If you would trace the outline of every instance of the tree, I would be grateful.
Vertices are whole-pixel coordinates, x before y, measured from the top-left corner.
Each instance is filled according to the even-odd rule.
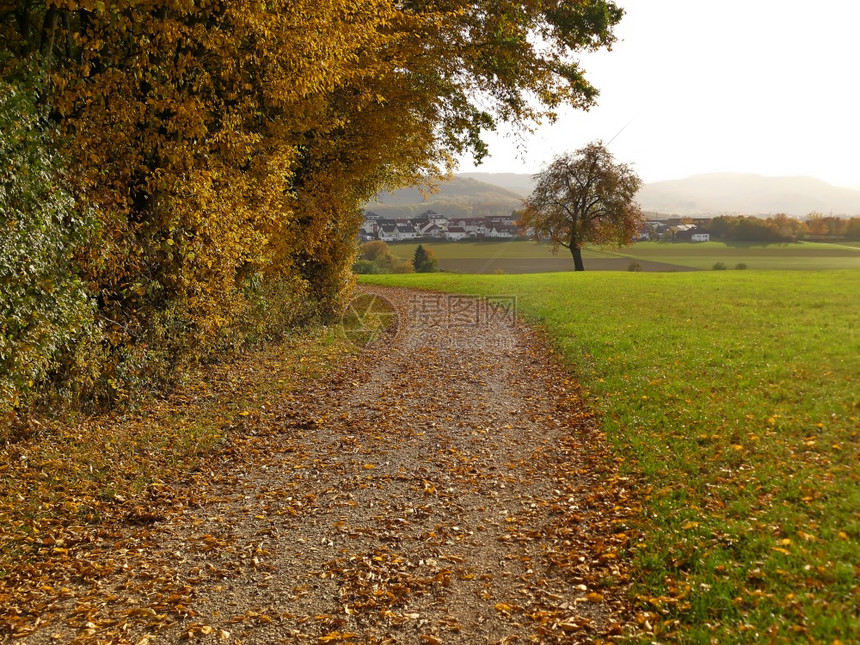
[[[389,246],[386,242],[379,240],[372,240],[362,245],[359,258],[370,261],[376,261],[380,256],[391,255],[391,251]]]
[[[527,200],[519,223],[523,229],[530,230],[536,239],[550,239],[555,253],[560,245],[570,250],[576,271],[584,271],[581,248],[587,244],[624,246],[631,244],[645,219],[634,197],[642,184],[641,180],[628,165],[615,162],[613,156],[599,140],[573,153],[560,156],[538,175],[537,185]]]
[[[71,259],[93,231],[86,212],[76,213],[74,201],[67,188],[60,159],[51,151],[49,140],[52,133],[44,125],[31,88],[7,83],[0,79],[0,237],[0,395],[0,428],[4,425],[4,417],[26,400],[28,393],[50,373],[59,371],[82,356],[74,351],[81,340],[94,333],[93,305]]]
[[[577,62],[580,53],[611,47],[623,10],[610,0],[268,0],[116,0],[18,0],[0,3],[0,80],[34,79],[36,102],[53,123],[46,144],[68,170],[68,191],[79,217],[85,207],[93,219],[90,243],[71,248],[71,263],[95,309],[94,316],[102,330],[105,382],[163,378],[174,367],[243,342],[245,320],[261,320],[286,301],[294,324],[304,316],[335,317],[348,292],[362,205],[381,191],[432,181],[452,169],[458,156],[470,152],[478,159],[487,152],[481,136],[502,120],[528,126],[554,117],[561,106],[590,107],[598,94]],[[390,270],[411,270],[411,262],[390,260]]]
[[[376,240],[365,243],[361,248],[359,259],[352,265],[352,272],[357,274],[400,273],[410,273],[414,270],[412,263],[408,260],[395,257],[391,252],[389,245],[383,241]]]
[[[428,272],[433,272],[437,271],[437,261],[433,254],[432,250],[424,249],[423,245],[418,245],[414,253],[413,262],[414,270],[419,273]]]

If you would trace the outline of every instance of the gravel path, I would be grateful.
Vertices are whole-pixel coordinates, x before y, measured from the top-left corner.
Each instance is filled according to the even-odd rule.
[[[368,288],[366,293],[386,299],[396,308],[398,323],[324,381],[308,383],[304,391],[247,422],[248,439],[196,477],[206,483],[195,502],[160,522],[147,522],[96,538],[87,558],[100,560],[104,570],[79,575],[76,584],[57,591],[59,600],[41,629],[15,643],[93,642],[170,643],[188,640],[204,643],[513,643],[596,642],[628,630],[624,552],[631,537],[624,524],[633,503],[593,420],[581,404],[577,386],[533,332],[515,322],[511,300],[467,298],[396,289]]]

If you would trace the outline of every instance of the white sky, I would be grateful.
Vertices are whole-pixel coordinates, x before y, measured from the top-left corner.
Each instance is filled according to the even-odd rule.
[[[627,12],[616,31],[619,40],[610,52],[604,50],[581,59],[589,80],[601,91],[597,106],[587,113],[566,110],[556,124],[543,127],[519,143],[510,136],[487,135],[492,155],[476,169],[469,159],[461,164],[460,171],[536,173],[557,154],[578,149],[593,139],[614,140],[609,146],[617,160],[632,164],[646,183],[710,172],[748,172],[771,176],[809,175],[839,186],[860,188],[860,2],[853,0],[724,0],[717,2],[698,0],[616,0]]]

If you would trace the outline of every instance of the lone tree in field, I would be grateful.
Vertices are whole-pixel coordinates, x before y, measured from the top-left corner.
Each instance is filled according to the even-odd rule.
[[[631,244],[644,218],[638,205],[633,200],[643,182],[628,165],[617,163],[600,140],[589,144],[572,154],[566,154],[558,157],[538,175],[538,182],[533,192],[526,200],[520,223],[521,228],[530,230],[536,239],[550,239],[555,253],[560,245],[570,250],[576,271],[584,271],[581,248],[587,244],[622,246]]]
[[[419,273],[428,272],[436,272],[438,263],[432,251],[423,247],[423,245],[420,245],[415,249],[413,261],[414,270]]]

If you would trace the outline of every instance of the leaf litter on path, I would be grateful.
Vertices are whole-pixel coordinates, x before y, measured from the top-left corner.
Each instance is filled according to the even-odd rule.
[[[639,509],[630,483],[618,475],[616,464],[574,383],[536,334],[488,300],[379,287],[364,290],[394,304],[399,323],[322,379],[305,382],[299,392],[263,403],[265,415],[251,410],[234,432],[243,434],[206,463],[188,484],[170,490],[189,500],[158,520],[89,529],[86,558],[55,550],[44,557],[56,580],[50,592],[15,589],[3,602],[18,608],[19,619],[4,640],[30,644],[65,642],[169,643],[187,641],[220,643],[566,643],[607,641],[633,629],[627,603],[626,552],[634,536],[626,521]],[[43,614],[24,596],[43,597]]]

